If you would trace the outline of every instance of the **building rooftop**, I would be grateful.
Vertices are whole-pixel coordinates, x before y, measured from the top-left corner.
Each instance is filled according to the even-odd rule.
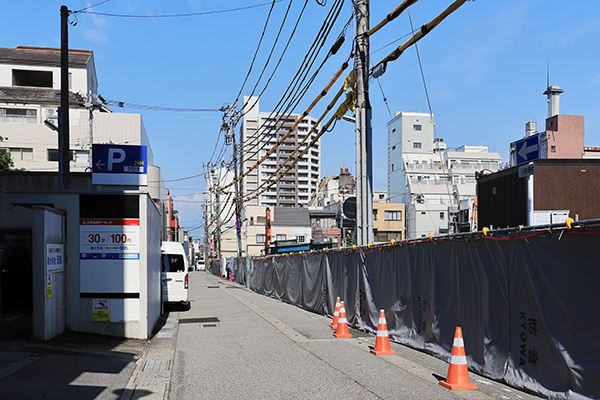
[[[7,103],[23,103],[28,104],[32,103],[37,104],[61,104],[61,91],[53,89],[45,88],[17,87],[0,87],[0,102]],[[71,105],[84,106],[84,99],[78,94],[70,92],[70,96],[69,102]]]
[[[10,63],[19,64],[60,66],[60,48],[33,47],[29,46],[19,46],[15,49],[11,48],[0,48],[0,63]],[[85,50],[69,49],[69,65],[72,67],[85,67],[94,53],[90,50]]]

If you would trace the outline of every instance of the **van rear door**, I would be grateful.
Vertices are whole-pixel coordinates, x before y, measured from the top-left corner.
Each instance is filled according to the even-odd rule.
[[[180,254],[175,254],[161,253],[162,284],[163,300],[165,302],[187,302],[189,299],[188,282],[185,258]]]

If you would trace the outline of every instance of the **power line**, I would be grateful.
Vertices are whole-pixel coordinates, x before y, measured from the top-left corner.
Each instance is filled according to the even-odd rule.
[[[184,112],[219,112],[221,109],[208,109],[186,108],[179,108],[156,106],[143,105],[131,103],[126,103],[122,101],[110,100],[103,99],[100,95],[99,98],[103,104],[111,106],[116,106],[122,108],[140,109],[144,110],[157,111]]]
[[[104,16],[111,17],[134,18],[166,18],[187,17],[208,15],[225,13],[246,10],[284,1],[285,0],[273,0],[273,2],[265,3],[254,5],[248,6],[229,9],[194,13],[175,14],[155,15],[142,15],[122,14],[102,13],[90,11],[86,11],[86,9],[79,10],[72,13],[83,13]]]

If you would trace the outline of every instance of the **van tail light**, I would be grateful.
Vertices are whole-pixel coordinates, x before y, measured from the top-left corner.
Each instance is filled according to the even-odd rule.
[[[188,274],[185,275],[184,284],[184,289],[188,289],[189,282],[188,281]]]

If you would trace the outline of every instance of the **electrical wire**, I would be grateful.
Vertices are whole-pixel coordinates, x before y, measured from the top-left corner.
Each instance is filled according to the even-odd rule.
[[[136,18],[168,18],[185,17],[200,16],[233,12],[238,11],[246,10],[254,8],[262,7],[271,4],[278,3],[285,0],[273,0],[273,2],[257,4],[248,6],[229,9],[220,10],[194,13],[172,14],[164,15],[141,15],[121,14],[101,13],[99,12],[85,11],[86,9],[79,10],[73,13],[81,13],[97,15],[109,17]],[[103,4],[105,2],[97,4]]]
[[[140,105],[141,104],[126,103],[122,101],[110,100],[102,99],[103,104],[110,106],[117,106],[121,108],[142,109],[140,110],[159,111],[182,112],[219,112],[221,109],[207,109],[185,108],[177,108],[156,106]]]
[[[236,102],[238,101],[249,77],[252,71],[258,53],[262,44],[271,16],[276,1],[274,0],[272,3],[264,25],[263,30],[256,49],[248,71],[236,98]],[[290,5],[287,7],[289,12],[289,6],[291,6],[291,2],[294,0],[290,0]],[[287,17],[287,11],[286,13],[286,19]],[[266,64],[265,67],[266,69]]]
[[[343,0],[339,0],[334,5],[330,11],[310,49],[287,89],[275,108],[264,121],[262,126],[258,127],[257,134],[245,140],[242,145],[245,152],[249,152],[258,146],[262,143],[262,147],[253,154],[255,154],[266,147],[268,141],[262,141],[270,131],[270,127],[265,127],[267,121],[272,120],[275,115],[276,117],[275,125],[278,125],[282,119],[286,119],[291,115],[291,111],[295,108],[310,86],[328,58],[329,54],[317,69],[311,78],[305,83],[307,74],[316,60],[316,58],[324,45],[324,41],[340,13]],[[263,132],[259,133],[262,128]]]

